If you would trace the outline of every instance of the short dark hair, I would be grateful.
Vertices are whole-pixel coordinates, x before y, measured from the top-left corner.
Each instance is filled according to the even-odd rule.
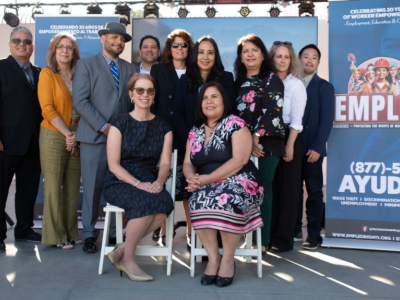
[[[142,37],[140,41],[139,48],[140,49],[142,48],[143,42],[146,39],[152,39],[156,41],[158,49],[160,49],[160,43],[157,37],[151,35],[147,35],[143,37]]]
[[[210,36],[203,36],[198,40],[194,46],[193,51],[188,64],[186,73],[187,81],[190,92],[196,92],[203,83],[213,81],[221,83],[224,72],[224,66],[221,59],[217,44],[214,39]],[[199,46],[203,41],[208,41],[213,45],[215,53],[215,60],[213,65],[209,73],[205,82],[202,77],[197,63],[198,58]]]
[[[229,98],[225,90],[221,84],[217,82],[213,81],[204,84],[200,90],[196,100],[196,120],[194,125],[198,128],[200,128],[203,124],[207,124],[207,118],[204,114],[202,110],[202,102],[205,91],[210,87],[216,87],[221,94],[222,98],[223,98],[224,108],[223,113],[221,117],[217,122],[220,122],[232,114],[232,107],[231,109]]]
[[[321,57],[321,53],[318,47],[314,44],[310,44],[305,46],[300,50],[298,57],[299,55],[299,58],[301,58],[303,51],[307,49],[311,49],[309,48],[316,50],[318,53],[319,57],[318,61],[320,61]]]
[[[238,39],[237,56],[234,65],[234,72],[236,77],[235,84],[236,90],[239,90],[241,86],[247,79],[247,69],[245,65],[244,65],[240,56],[242,52],[243,46],[246,42],[250,42],[260,49],[264,57],[260,67],[260,71],[258,75],[259,79],[264,79],[272,70],[270,57],[263,41],[257,36],[253,34],[249,34]]]

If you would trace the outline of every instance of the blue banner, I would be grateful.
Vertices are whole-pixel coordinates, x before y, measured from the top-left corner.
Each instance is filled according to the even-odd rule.
[[[97,33],[100,29],[104,28],[107,22],[119,22],[119,15],[109,16],[98,15],[82,16],[46,16],[36,15],[35,24],[35,48],[34,52],[35,58],[35,64],[42,68],[46,67],[46,58],[50,41],[55,35],[61,32],[68,32],[74,35],[78,44],[80,57],[83,58],[98,54],[102,49],[102,44]],[[44,193],[43,195],[44,180],[42,176],[34,211],[34,220],[41,220],[43,217],[43,213]],[[79,208],[78,211],[78,219],[81,220],[81,207],[83,196],[83,188],[81,183]],[[102,208],[106,203],[102,197],[101,206],[99,210],[99,220],[104,220],[104,213]]]
[[[400,4],[398,0],[365,0],[361,1],[331,2],[329,6],[329,28],[330,82],[334,85],[336,96],[334,125],[328,144],[326,211],[326,237],[400,242],[400,141],[399,137],[400,95]]]

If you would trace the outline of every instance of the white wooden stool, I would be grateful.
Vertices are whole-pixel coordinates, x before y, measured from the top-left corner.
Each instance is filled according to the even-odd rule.
[[[106,255],[110,252],[114,250],[114,247],[108,246],[108,238],[110,223],[111,213],[116,213],[116,243],[123,243],[123,227],[122,218],[124,211],[124,209],[109,204],[103,209],[106,213],[104,225],[103,239],[98,274],[102,276],[104,269],[104,260]],[[173,237],[174,215],[174,210],[166,220],[166,246],[137,246],[135,255],[142,256],[163,256],[167,258],[167,276],[171,276],[172,252]],[[177,165],[177,150],[174,150],[171,160],[172,175],[167,180],[166,185],[166,189],[170,194],[173,200],[175,206],[176,173]]]

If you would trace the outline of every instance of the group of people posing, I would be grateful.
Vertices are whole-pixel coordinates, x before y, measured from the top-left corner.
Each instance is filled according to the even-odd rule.
[[[235,271],[234,254],[241,236],[262,226],[262,252],[270,251],[276,253],[292,250],[295,238],[302,237],[303,180],[307,190],[307,237],[303,249],[316,249],[320,243],[321,221],[323,214],[323,186],[322,163],[326,153],[326,143],[333,123],[334,107],[334,87],[315,73],[321,58],[320,50],[312,44],[306,46],[297,54],[289,41],[274,41],[269,52],[260,37],[250,34],[239,38],[233,74],[224,70],[217,44],[211,36],[203,36],[194,43],[189,33],[181,28],[173,31],[168,35],[162,54],[158,38],[148,35],[142,38],[138,47],[142,62],[139,67],[118,57],[131,38],[123,24],[109,22],[99,33],[103,47],[98,55],[80,59],[78,43],[69,33],[59,33],[51,39],[46,61],[47,67],[41,70],[28,62],[33,50],[32,35],[26,27],[15,27],[10,36],[10,56],[0,61],[0,195],[1,199],[0,228],[0,250],[5,250],[6,224],[4,209],[10,185],[14,172],[16,176],[16,198],[17,224],[14,237],[21,241],[37,241],[66,250],[80,243],[86,253],[96,253],[99,230],[95,229],[101,194],[108,203],[124,208],[127,217],[126,240],[107,255],[110,261],[133,280],[146,281],[154,279],[137,265],[134,254],[137,244],[145,236],[151,233],[157,238],[161,227],[161,242],[165,242],[163,224],[174,208],[172,197],[164,188],[171,166],[172,149],[178,149],[178,161],[175,199],[182,201],[186,213],[188,248],[191,242],[190,232],[192,225],[208,254],[209,260],[200,284],[221,287],[231,285]],[[42,236],[32,230],[33,210],[41,171],[44,178],[44,204]],[[78,234],[77,212],[81,176],[83,185],[82,238]],[[251,154],[259,159],[259,169],[250,160]],[[218,253],[222,242],[224,256]],[[110,240],[115,239],[115,232],[110,232]]]

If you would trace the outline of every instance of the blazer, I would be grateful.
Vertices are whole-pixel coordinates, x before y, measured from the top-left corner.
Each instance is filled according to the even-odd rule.
[[[106,143],[107,138],[100,130],[106,123],[110,123],[113,118],[131,111],[133,107],[128,92],[127,85],[130,75],[138,72],[138,68],[119,57],[119,91],[118,91],[109,67],[101,52],[99,54],[78,60],[73,82],[73,105],[78,114],[81,116],[76,137],[76,141],[92,144]]]
[[[150,74],[156,81],[156,93],[153,105],[151,111],[156,115],[166,120],[170,125],[172,129],[174,137],[173,146],[174,150],[179,148],[178,140],[177,142],[176,132],[173,120],[173,114],[174,98],[177,85],[178,85],[179,79],[173,64],[174,63],[164,64],[159,63],[152,66]]]
[[[40,125],[42,118],[41,110],[37,94],[37,85],[39,78],[40,68],[31,64],[34,80],[34,89],[32,90],[22,69],[11,55],[8,58],[0,60],[0,140],[3,143],[4,149],[0,154],[20,156],[24,155],[28,150],[32,137],[32,133],[34,133],[35,142],[38,150],[38,144]]]
[[[61,75],[52,71],[52,70],[46,67],[41,72],[38,85],[38,96],[42,111],[43,119],[41,126],[56,132],[59,131],[49,122],[53,119],[58,116],[62,118],[67,127],[70,125],[72,109],[72,96]]]
[[[303,153],[304,156],[310,149],[318,152],[323,157],[327,155],[326,148],[326,144],[331,131],[334,119],[334,111],[335,97],[333,85],[321,78],[315,73],[307,88],[307,102],[303,118],[303,130],[301,135],[302,139]]]
[[[198,92],[190,92],[185,73],[180,79],[175,93],[174,102],[174,108],[173,112],[175,125],[179,146],[178,150],[184,153],[186,149],[186,144],[190,130],[191,130],[195,122],[195,117],[196,101]],[[232,73],[224,71],[221,83],[228,95],[231,106],[233,112],[235,112],[235,87]]]

